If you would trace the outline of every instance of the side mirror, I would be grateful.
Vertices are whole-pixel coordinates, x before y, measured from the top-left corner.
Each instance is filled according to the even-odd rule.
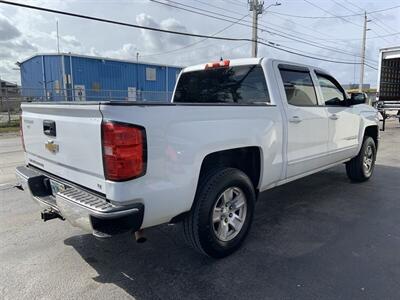
[[[350,100],[349,98],[350,105],[364,104],[367,103],[368,100],[366,94],[364,93],[352,93],[351,96]]]

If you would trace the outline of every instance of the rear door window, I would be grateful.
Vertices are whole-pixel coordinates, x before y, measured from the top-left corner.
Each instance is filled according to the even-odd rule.
[[[178,82],[173,102],[180,103],[201,103],[205,104],[222,103],[241,104],[245,105],[258,104],[270,102],[268,91],[264,74],[261,65],[248,65],[225,68],[220,68],[182,73]]]
[[[314,106],[318,104],[314,85],[309,71],[295,70],[280,68],[280,71],[284,86],[288,104],[296,106]]]

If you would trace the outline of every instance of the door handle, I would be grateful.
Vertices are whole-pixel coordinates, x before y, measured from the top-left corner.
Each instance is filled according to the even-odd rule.
[[[338,120],[339,118],[339,116],[338,115],[334,113],[335,114],[332,114],[328,117],[332,120]]]
[[[289,121],[289,122],[293,123],[297,123],[296,124],[301,122],[303,120],[298,116],[294,116],[290,118]]]

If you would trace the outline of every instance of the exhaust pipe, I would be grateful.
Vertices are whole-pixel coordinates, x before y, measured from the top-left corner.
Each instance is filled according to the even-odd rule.
[[[139,230],[134,233],[135,239],[137,243],[143,243],[147,241],[147,237],[146,239],[144,232],[144,229],[141,229]]]

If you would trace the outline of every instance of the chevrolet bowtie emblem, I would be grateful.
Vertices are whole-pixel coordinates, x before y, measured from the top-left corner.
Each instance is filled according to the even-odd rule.
[[[45,144],[45,148],[51,152],[53,153],[57,153],[59,150],[59,145],[57,144],[55,144],[53,140],[48,140],[47,144],[46,142]]]

